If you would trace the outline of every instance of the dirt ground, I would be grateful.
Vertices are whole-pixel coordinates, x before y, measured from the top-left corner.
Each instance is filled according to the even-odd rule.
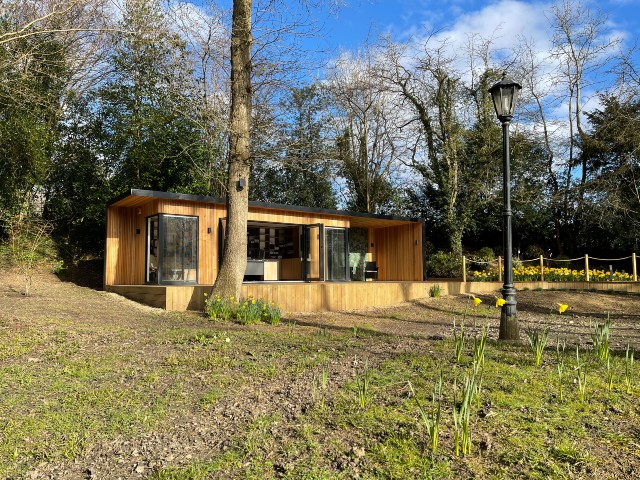
[[[222,453],[232,446],[233,440],[254,419],[276,411],[284,423],[273,435],[296,436],[291,427],[310,405],[311,378],[297,383],[276,377],[258,379],[250,385],[238,389],[234,396],[222,399],[206,413],[183,405],[170,409],[160,428],[128,438],[124,437],[92,443],[79,459],[42,462],[29,468],[25,478],[95,479],[100,478],[146,478],[160,467],[171,465],[184,465],[217,451]],[[143,374],[146,367],[166,362],[169,348],[154,341],[154,332],[160,328],[171,328],[178,323],[181,328],[200,328],[204,319],[196,314],[175,314],[140,305],[118,296],[65,282],[46,272],[35,277],[29,298],[22,295],[23,279],[15,273],[0,273],[0,329],[47,328],[48,317],[58,327],[66,322],[74,331],[80,346],[78,355],[98,355],[106,351],[145,358],[138,367]],[[422,348],[425,342],[451,336],[454,315],[459,323],[463,313],[468,329],[489,323],[491,338],[497,338],[499,315],[494,296],[482,296],[482,305],[474,308],[465,295],[425,299],[392,307],[333,313],[295,314],[284,320],[280,327],[284,335],[288,324],[304,329],[353,330],[393,335],[393,341],[370,342],[366,353],[372,367],[395,353]],[[612,349],[623,350],[628,343],[640,347],[640,296],[582,292],[550,291],[519,291],[517,297],[522,341],[526,340],[525,329],[549,326],[551,338],[559,336],[571,343],[588,344],[593,323],[610,317],[612,324]],[[333,378],[346,380],[353,375],[353,357],[346,356],[332,367]],[[188,394],[195,398],[205,382],[196,375],[187,381]],[[334,460],[352,468],[359,454],[351,454],[346,458]],[[569,310],[561,315],[555,310],[558,303],[569,304]],[[252,351],[243,355],[260,356],[257,343]],[[224,328],[241,330],[245,327],[230,325]],[[355,443],[351,449],[357,453],[361,447]],[[275,466],[286,470],[287,464]]]
[[[640,347],[640,295],[629,294],[555,290],[541,291],[517,291],[517,309],[522,341],[526,341],[526,329],[549,327],[550,338],[561,337],[574,344],[589,345],[589,335],[596,321],[601,323],[610,318],[612,325],[612,348],[619,349],[630,345]],[[422,299],[389,307],[367,308],[348,312],[296,313],[283,320],[306,326],[315,326],[336,329],[351,329],[355,328],[393,335],[439,339],[451,335],[454,317],[459,324],[461,314],[465,314],[466,326],[480,328],[485,322],[490,325],[490,338],[498,339],[499,309],[495,307],[496,295],[477,295],[484,302],[474,308],[468,295],[458,295]],[[157,314],[159,310],[132,302],[116,295],[84,287],[80,288],[74,283],[64,282],[51,273],[43,272],[35,277],[30,298],[41,299],[53,298],[63,300],[67,309],[80,311],[85,303],[85,296],[78,292],[91,292],[138,311]],[[14,272],[3,272],[0,281],[0,312],[8,314],[16,308],[24,314],[31,308],[42,310],[41,302],[31,302],[22,295],[24,280]],[[558,304],[569,304],[568,310],[562,314],[557,313]],[[115,310],[114,314],[120,318],[121,311]]]
[[[579,291],[517,291],[517,313],[522,341],[527,341],[526,330],[548,327],[550,338],[554,339],[558,336],[573,344],[587,345],[595,322],[603,323],[609,317],[611,321],[613,349],[626,348],[627,343],[636,346],[640,345],[640,295],[585,292]],[[304,314],[294,315],[295,320],[302,324],[323,325],[329,328],[361,328],[394,335],[424,337],[435,339],[451,336],[454,317],[460,325],[461,314],[466,313],[466,326],[480,328],[485,322],[490,325],[489,337],[497,340],[500,312],[495,306],[496,296],[477,295],[484,302],[474,308],[468,295],[460,295],[437,298],[427,298],[391,307],[362,309],[357,311]],[[557,312],[557,304],[566,304],[570,307],[562,315]]]

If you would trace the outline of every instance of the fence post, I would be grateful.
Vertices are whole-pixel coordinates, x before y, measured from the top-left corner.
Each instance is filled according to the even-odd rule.
[[[463,256],[462,259],[462,266],[463,282],[466,282],[466,256]]]
[[[543,255],[540,255],[540,270],[541,282],[544,282],[544,262]]]
[[[498,277],[499,282],[501,282],[503,281],[502,262],[502,257],[500,256],[498,256]]]
[[[585,270],[586,282],[589,282],[590,280],[589,267],[589,261],[588,256],[589,255],[585,254]]]
[[[633,281],[636,282],[638,281],[637,275],[637,271],[636,254],[634,253],[632,253],[632,267],[633,277]]]

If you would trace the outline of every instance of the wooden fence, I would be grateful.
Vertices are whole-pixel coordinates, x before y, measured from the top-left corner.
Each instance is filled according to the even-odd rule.
[[[588,282],[593,281],[605,281],[614,280],[614,276],[619,273],[613,271],[613,264],[609,264],[609,279],[603,278],[601,275],[597,278],[592,280],[589,265],[589,261],[608,262],[616,262],[630,260],[631,274],[625,274],[625,279],[628,275],[628,281],[638,282],[636,254],[632,253],[630,256],[616,259],[605,259],[594,257],[589,257],[589,255],[572,259],[557,259],[547,258],[542,255],[538,258],[529,260],[514,259],[514,263],[518,263],[522,265],[526,263],[537,263],[539,281],[545,282],[545,270],[549,273],[551,268],[559,268],[549,266],[551,263],[556,264],[562,264],[566,262],[570,265],[577,262],[584,262],[584,281]],[[468,263],[480,264],[484,264],[488,266],[497,265],[498,282],[503,282],[503,258],[499,255],[496,261],[479,260],[472,257],[462,256],[462,262],[463,282],[467,281],[469,272]]]

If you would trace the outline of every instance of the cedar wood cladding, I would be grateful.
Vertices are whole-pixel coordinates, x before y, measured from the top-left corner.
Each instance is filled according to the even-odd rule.
[[[107,211],[107,230],[105,264],[105,285],[145,285],[146,218],[158,213],[199,216],[198,284],[211,286],[217,273],[218,261],[218,223],[226,214],[225,200],[220,198],[134,189],[110,202]],[[366,228],[369,232],[369,249],[380,270],[379,280],[408,281],[421,281],[423,277],[423,237],[424,223],[420,220],[394,216],[368,214],[255,202],[250,202],[248,220],[289,224],[323,224],[327,227]]]

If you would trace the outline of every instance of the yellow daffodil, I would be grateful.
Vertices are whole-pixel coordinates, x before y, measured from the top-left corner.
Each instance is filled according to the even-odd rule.
[[[558,304],[558,312],[561,314],[565,312],[568,308],[569,306],[566,304]]]
[[[208,295],[205,291],[204,296],[205,297],[209,296]]]
[[[474,296],[473,298],[473,302],[475,308],[476,307],[483,301],[481,299]]]
[[[497,298],[496,301],[496,307],[501,307],[506,303],[505,299],[501,298]]]

